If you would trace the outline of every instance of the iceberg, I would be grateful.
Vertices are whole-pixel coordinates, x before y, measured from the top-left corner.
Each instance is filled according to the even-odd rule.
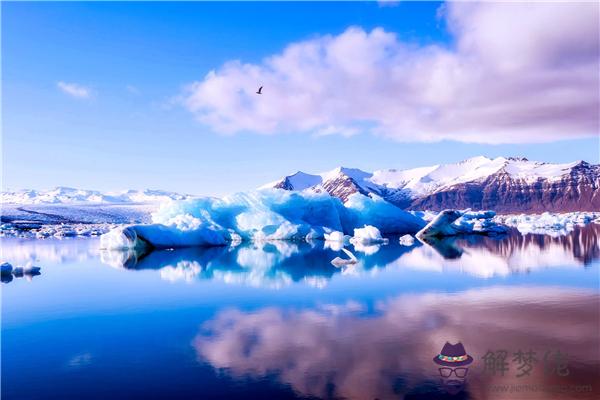
[[[222,246],[232,242],[284,240],[300,241],[317,239],[333,241],[341,241],[345,235],[353,233],[362,240],[375,235],[370,239],[381,240],[381,233],[415,233],[427,223],[421,218],[397,207],[377,196],[368,197],[359,193],[351,195],[345,203],[327,193],[303,192],[293,192],[275,189],[266,189],[258,191],[239,193],[222,198],[207,197],[163,204],[159,210],[152,215],[152,224],[139,224],[116,228],[101,237],[101,247],[107,249],[132,249],[148,246],[156,248],[173,248],[195,246]]]
[[[495,211],[481,211],[473,212],[469,210],[464,211],[452,210],[444,210],[434,218],[421,230],[417,234],[417,238],[455,236],[455,235],[476,233],[493,235],[507,232],[507,228],[494,221]]]

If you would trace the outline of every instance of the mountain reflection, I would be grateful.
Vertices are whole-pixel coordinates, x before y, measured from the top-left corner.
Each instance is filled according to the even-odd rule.
[[[339,268],[331,264],[332,259],[345,255],[340,252],[342,244],[319,241],[309,242],[278,241],[259,243],[245,243],[238,246],[165,250],[158,250],[147,253],[105,251],[101,253],[101,261],[112,266],[134,270],[151,269],[158,270],[162,278],[169,281],[205,279],[234,283],[279,288],[297,281],[319,287],[323,286],[336,274],[350,274],[359,275],[380,269],[403,268],[434,271],[456,271],[483,278],[529,272],[535,270],[549,268],[581,268],[600,258],[599,225],[592,224],[585,227],[577,227],[570,235],[561,237],[513,233],[501,237],[467,236],[438,239],[432,239],[409,246],[398,245],[398,238],[391,238],[390,244],[371,246],[367,249],[350,245],[345,246],[356,255],[359,262]]]
[[[582,393],[559,393],[560,398],[597,398],[598,390],[595,386],[600,366],[600,356],[597,344],[600,323],[597,293],[556,288],[493,287],[452,294],[434,293],[402,296],[377,304],[374,310],[355,302],[301,310],[270,307],[251,312],[228,309],[204,324],[193,342],[199,360],[238,378],[260,378],[274,374],[283,384],[288,384],[301,395],[328,398],[366,399],[411,398],[434,398],[442,394],[439,383],[438,366],[432,362],[445,342],[462,342],[475,361],[470,367],[466,392],[457,398],[489,399],[508,398],[546,399],[552,397],[545,388],[551,388],[555,385],[591,385],[593,390]],[[503,376],[486,373],[482,358],[488,350],[509,352],[509,369]],[[545,352],[558,350],[568,356],[568,376],[551,375],[541,363]],[[512,363],[513,353],[520,350],[536,352],[537,359],[530,376],[516,378],[518,364]],[[522,396],[494,391],[495,385],[526,385],[538,386],[538,391],[529,392]]]

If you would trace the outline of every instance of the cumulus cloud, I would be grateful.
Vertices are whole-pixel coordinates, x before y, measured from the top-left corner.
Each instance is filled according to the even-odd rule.
[[[599,127],[599,37],[598,3],[534,3],[481,3],[461,2],[447,4],[439,11],[453,37],[452,44],[420,45],[403,41],[398,35],[380,28],[367,31],[360,27],[350,27],[338,35],[326,35],[289,44],[281,53],[273,54],[256,65],[233,60],[210,72],[201,80],[188,85],[181,98],[184,106],[202,122],[218,132],[229,134],[245,131],[266,134],[294,132],[349,135],[366,132],[403,141],[435,141],[447,139],[469,142],[499,143],[540,142],[595,136]],[[262,96],[254,94],[258,86],[264,86]]]
[[[57,87],[64,93],[68,95],[76,98],[85,99],[91,97],[91,92],[90,88],[74,83],[69,83],[62,81],[57,82]]]

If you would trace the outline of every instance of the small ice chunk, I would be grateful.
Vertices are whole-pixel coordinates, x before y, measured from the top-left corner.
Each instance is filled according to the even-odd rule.
[[[385,243],[388,239],[383,238],[378,228],[370,225],[366,225],[362,228],[358,228],[354,229],[354,236],[349,240],[353,243],[366,244],[370,244]]]
[[[414,244],[415,240],[415,239],[412,235],[406,234],[399,238],[399,244],[405,246],[411,246]]]

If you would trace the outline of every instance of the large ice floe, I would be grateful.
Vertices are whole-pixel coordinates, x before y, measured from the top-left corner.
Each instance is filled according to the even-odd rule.
[[[416,232],[427,224],[423,219],[399,208],[376,196],[370,197],[359,194],[353,195],[344,203],[326,193],[293,192],[272,189],[240,193],[222,198],[202,198],[165,204],[152,216],[153,224],[141,224],[117,228],[102,237],[102,247],[112,249],[126,249],[149,245],[158,248],[197,246],[218,246],[237,241],[295,240],[317,239],[342,240],[345,234],[353,234],[355,229],[366,230],[375,235],[373,229],[381,233],[399,233]]]
[[[108,249],[134,249],[148,246],[156,248],[171,248],[195,246],[221,246],[232,242],[249,241],[290,240],[294,241],[321,239],[333,242],[342,242],[346,235],[352,235],[352,241],[364,245],[382,244],[387,240],[381,235],[415,233],[424,228],[427,222],[421,214],[404,211],[375,195],[366,196],[358,193],[352,195],[344,202],[326,193],[296,192],[274,189],[240,193],[222,198],[201,198],[164,204],[152,217],[153,224],[140,224],[120,227],[102,236],[102,247]],[[481,212],[477,213],[453,211],[446,211],[452,218],[446,222],[453,227],[445,230],[443,235],[452,235],[473,232],[485,233],[499,230],[491,220],[494,212]],[[436,217],[438,229],[442,221]]]

